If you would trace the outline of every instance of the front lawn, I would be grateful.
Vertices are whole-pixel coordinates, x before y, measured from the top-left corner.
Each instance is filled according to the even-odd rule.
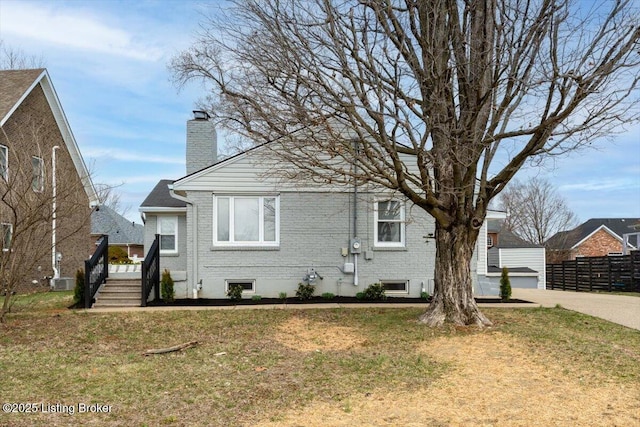
[[[485,330],[461,328],[429,329],[414,322],[422,309],[362,308],[322,310],[245,310],[159,311],[101,314],[63,309],[69,297],[51,297],[48,304],[31,296],[0,328],[0,395],[4,403],[33,403],[38,413],[0,413],[0,425],[122,425],[133,426],[178,425],[183,426],[274,425],[405,425],[412,421],[422,425],[498,425],[514,421],[520,426],[532,421],[553,424],[559,414],[552,411],[555,404],[565,408],[562,417],[575,425],[587,417],[596,425],[639,421],[637,398],[640,388],[640,334],[636,331],[561,309],[485,309],[496,326]],[[197,340],[197,347],[161,355],[143,356],[145,350],[166,347]],[[503,401],[517,395],[522,404]],[[581,397],[573,403],[568,393],[578,393]],[[605,398],[610,392],[618,393],[615,400]],[[636,398],[627,402],[625,392]]]

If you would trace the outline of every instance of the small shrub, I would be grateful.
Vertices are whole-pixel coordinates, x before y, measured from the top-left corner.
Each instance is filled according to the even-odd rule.
[[[279,295],[279,299],[283,300],[283,301],[287,299],[287,292],[280,292]]]
[[[428,300],[430,298],[430,294],[427,292],[423,291],[422,293],[421,291],[420,298],[424,300]]]
[[[384,285],[380,283],[375,283],[368,286],[364,291],[364,298],[368,300],[384,300],[387,298],[385,292]]]
[[[508,267],[503,267],[500,282],[500,297],[503,301],[507,301],[511,298],[512,292],[508,271]]]
[[[238,284],[231,284],[227,292],[227,296],[233,301],[240,301],[242,298],[243,289],[242,285]]]
[[[327,292],[328,293],[323,293],[322,296],[323,299],[331,299],[335,298],[335,295],[333,293]]]
[[[133,262],[129,258],[126,251],[120,247],[114,246],[110,246],[108,249],[108,260],[109,264],[130,264]]]
[[[75,303],[83,303],[84,301],[85,274],[83,269],[77,269],[75,277],[74,300]]]
[[[356,295],[356,299],[360,300],[364,300],[365,298],[365,293],[363,292],[358,292]]]
[[[161,289],[161,297],[163,301],[169,303],[173,302],[175,298],[174,283],[172,278],[168,269],[164,269],[162,275],[160,285]]]
[[[299,283],[298,288],[296,292],[296,297],[301,300],[308,300],[312,298],[315,292],[315,286],[314,286],[310,284],[303,283]]]
[[[251,297],[252,301],[261,301],[262,297],[259,295],[254,295]]]

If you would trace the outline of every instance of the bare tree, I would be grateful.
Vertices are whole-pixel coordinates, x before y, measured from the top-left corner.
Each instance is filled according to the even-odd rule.
[[[75,171],[71,157],[64,147],[52,147],[50,128],[45,120],[31,115],[23,115],[18,123],[9,123],[0,130],[0,143],[5,148],[0,151],[0,222],[0,294],[2,301],[0,308],[0,322],[4,322],[10,310],[16,293],[36,290],[49,289],[49,279],[54,275],[53,266],[56,262],[61,270],[65,266],[68,273],[72,273],[90,253],[90,243],[88,238],[90,215],[88,200],[83,186]],[[53,189],[53,151],[56,151],[57,164],[55,170],[57,181],[55,196]],[[53,258],[58,252],[64,255],[63,259],[54,262]],[[55,232],[55,243],[52,237],[54,218],[56,223]]]
[[[191,47],[174,58],[171,67],[179,85],[196,78],[211,86],[208,108],[221,125],[257,143],[272,141],[267,146],[278,160],[298,167],[282,169],[285,177],[335,183],[368,183],[396,191],[433,216],[436,226],[435,288],[433,302],[419,320],[427,324],[491,324],[474,303],[470,265],[478,235],[490,202],[528,161],[538,161],[545,156],[568,153],[612,132],[639,116],[632,104],[638,100],[640,17],[631,1],[619,0],[579,9],[569,0],[371,0],[349,1],[315,0],[236,0],[226,13],[203,22],[200,36]]]
[[[27,55],[24,51],[7,46],[2,39],[0,42],[0,70],[20,69],[45,68],[45,62],[43,58],[32,55]]]
[[[102,184],[95,184],[97,195],[100,204],[108,207],[112,209],[116,212],[123,216],[126,216],[130,210],[130,206],[124,206],[121,199],[121,193],[114,191],[119,187],[125,184],[124,183],[116,185]]]
[[[545,179],[535,177],[523,183],[517,180],[511,182],[499,196],[501,208],[507,212],[507,217],[504,224],[506,228],[514,233],[524,240],[533,244],[544,245],[548,238],[560,231],[573,229],[578,223],[576,215],[568,206],[564,198],[557,194],[552,184]]]

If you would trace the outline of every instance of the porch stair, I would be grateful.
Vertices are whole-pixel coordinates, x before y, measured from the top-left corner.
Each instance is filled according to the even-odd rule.
[[[124,278],[109,278],[96,296],[96,301],[93,305],[93,308],[133,307],[140,307],[141,303],[141,283],[140,279]]]

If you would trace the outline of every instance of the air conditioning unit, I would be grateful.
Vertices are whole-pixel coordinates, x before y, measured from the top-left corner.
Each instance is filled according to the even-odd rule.
[[[75,287],[75,282],[73,278],[59,278],[57,279],[53,279],[53,290],[56,291],[64,291],[73,290]]]

